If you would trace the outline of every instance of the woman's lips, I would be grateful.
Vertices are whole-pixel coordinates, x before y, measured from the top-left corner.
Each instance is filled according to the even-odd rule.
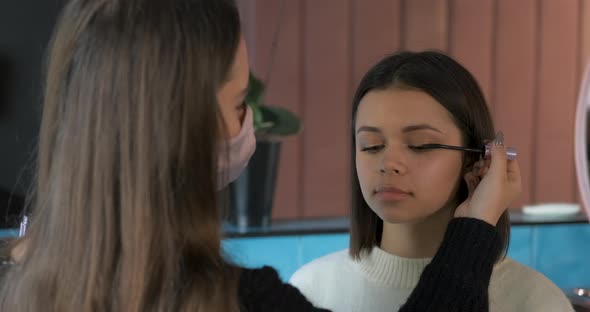
[[[396,187],[390,186],[379,186],[375,191],[375,196],[379,199],[385,201],[399,201],[407,198],[411,196],[411,192],[406,191]]]

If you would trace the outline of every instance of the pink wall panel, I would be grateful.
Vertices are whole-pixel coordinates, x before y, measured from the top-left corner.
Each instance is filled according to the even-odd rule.
[[[538,31],[537,22],[537,0],[531,0],[515,1],[511,0],[499,0],[497,10],[497,30],[496,30],[494,95],[495,105],[493,114],[496,128],[505,132],[507,143],[517,148],[523,183],[523,193],[520,200],[514,203],[514,207],[518,207],[533,200],[532,186],[535,178],[534,171],[534,162],[536,158],[534,152],[534,118],[537,105],[536,89],[537,60],[536,56]]]
[[[536,120],[534,127],[536,135],[535,140],[535,162],[534,201],[574,201],[575,191],[575,172],[573,152],[573,131],[578,77],[578,16],[578,0],[557,1],[549,0],[542,0],[540,10],[540,21],[538,25],[540,33],[538,48],[539,65]]]
[[[252,70],[267,83],[266,102],[270,105],[283,106],[301,117],[303,112],[302,98],[302,35],[303,7],[301,1],[243,0],[239,2],[244,26],[244,36],[247,42]],[[281,155],[276,187],[275,202],[273,209],[273,219],[286,219],[302,217],[302,170],[301,165],[302,147],[302,135],[297,135],[285,139],[281,148]]]
[[[465,66],[476,78],[482,89],[489,106],[493,105],[491,93],[493,86],[495,27],[495,5],[496,1],[490,0],[480,0],[476,1],[468,0],[450,0],[449,53]]]
[[[404,1],[404,6],[403,17],[405,22],[404,29],[404,44],[402,48],[412,50],[435,49],[444,50],[448,49],[448,35],[449,9],[448,0],[412,0],[410,1]]]
[[[279,2],[271,0],[259,1],[260,7],[258,11],[259,20],[265,20],[265,25],[259,25],[257,38],[259,49],[256,61],[256,69],[267,84],[268,91],[266,99],[268,104],[284,107],[303,118],[302,89],[303,55],[302,35],[303,7],[301,1],[287,1]],[[280,173],[277,178],[276,198],[277,202],[273,210],[273,218],[294,218],[301,217],[303,213],[302,196],[302,173],[301,158],[302,135],[297,135],[285,139],[282,146],[279,170]]]
[[[579,33],[580,49],[579,79],[582,79],[582,75],[590,59],[590,2],[586,1],[579,1],[579,15],[580,29]]]
[[[403,21],[401,12],[402,6],[402,0],[366,0],[362,2],[357,1],[353,1],[353,11],[352,21],[353,25],[352,44],[353,84],[356,87],[368,69],[384,56],[398,50],[402,45],[402,41]]]
[[[349,141],[348,136],[350,108],[350,100],[352,92],[351,65],[351,0],[306,0],[305,5],[304,46],[305,55],[304,74],[304,96],[303,100],[305,128],[303,134],[303,209],[305,217],[344,215],[348,213],[349,205],[348,187],[349,183]]]
[[[242,28],[243,36],[247,43],[250,61],[250,65],[254,68],[256,67],[255,60],[258,50],[258,46],[256,38],[257,27],[257,23],[258,17],[256,13],[258,6],[256,0],[236,0],[241,17],[242,23]]]

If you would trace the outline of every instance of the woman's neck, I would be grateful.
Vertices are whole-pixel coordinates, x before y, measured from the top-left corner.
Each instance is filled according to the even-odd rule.
[[[446,206],[441,209],[434,214],[413,223],[397,224],[388,223],[384,221],[380,248],[391,254],[406,258],[432,258],[437,251],[443,239],[448,224],[453,217],[455,205],[454,203]]]

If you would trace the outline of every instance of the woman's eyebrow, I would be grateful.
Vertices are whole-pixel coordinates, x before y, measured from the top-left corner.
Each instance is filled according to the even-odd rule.
[[[437,128],[431,125],[427,124],[418,124],[414,125],[410,125],[402,128],[402,133],[406,133],[418,131],[425,130],[436,132],[441,134],[445,134],[444,132]],[[357,129],[356,133],[358,134],[362,132],[369,132],[378,134],[382,134],[383,132],[380,128],[372,126],[361,126]]]
[[[361,132],[371,132],[381,134],[382,132],[383,131],[379,128],[370,126],[360,126],[356,132],[357,134]]]
[[[405,133],[423,130],[428,130],[440,133],[440,134],[444,134],[444,132],[443,132],[437,128],[428,124],[416,124],[418,125],[413,125],[407,126],[402,129],[402,132]]]

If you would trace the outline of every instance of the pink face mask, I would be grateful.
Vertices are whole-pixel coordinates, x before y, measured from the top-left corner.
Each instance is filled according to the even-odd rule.
[[[232,138],[225,144],[221,144],[218,161],[218,190],[222,189],[232,182],[236,180],[247,166],[250,159],[254,153],[256,148],[256,141],[253,120],[253,113],[250,107],[246,107],[246,114],[240,131],[238,135]]]

